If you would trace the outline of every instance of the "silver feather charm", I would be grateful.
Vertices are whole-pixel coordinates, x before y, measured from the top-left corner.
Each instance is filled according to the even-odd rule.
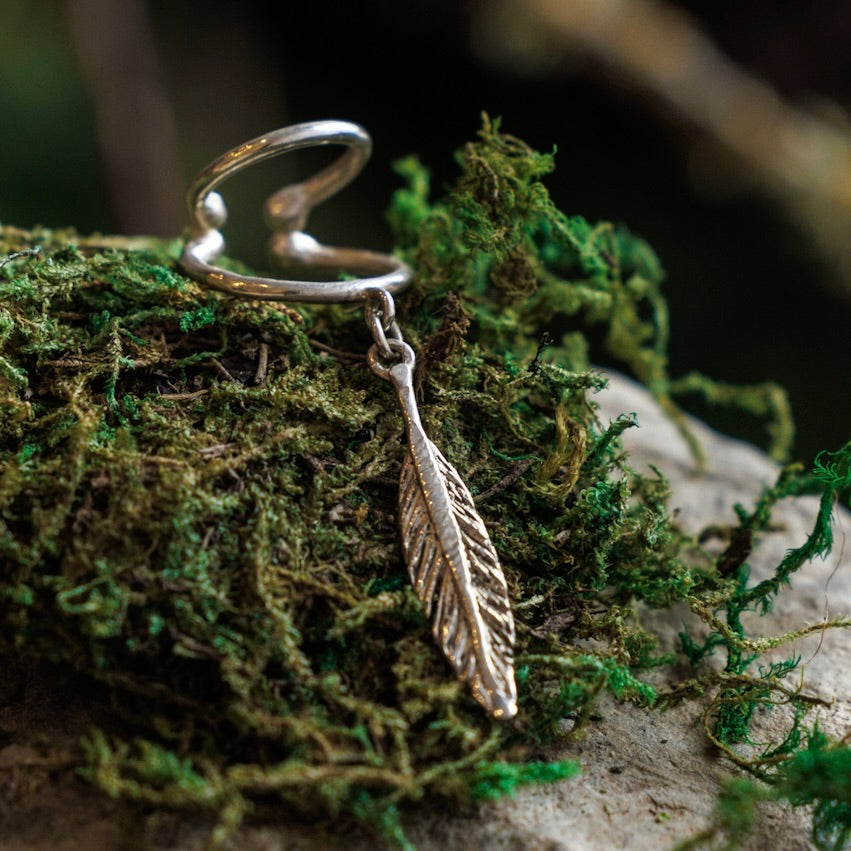
[[[402,360],[388,367],[380,362],[374,346],[369,359],[371,369],[394,384],[405,423],[409,446],[400,477],[399,514],[404,555],[414,588],[433,624],[433,635],[461,680],[467,682],[476,700],[497,719],[510,719],[518,713],[513,661],[514,625],[505,578],[485,526],[462,479],[427,436],[420,420],[413,385],[414,351],[402,340],[389,340],[389,349]]]

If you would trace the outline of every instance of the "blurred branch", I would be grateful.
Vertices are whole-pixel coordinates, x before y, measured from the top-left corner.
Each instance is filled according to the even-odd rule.
[[[786,102],[774,89],[727,58],[682,10],[660,0],[502,0],[481,5],[476,23],[479,48],[491,58],[512,64],[520,71],[551,74],[569,61],[589,60],[607,70],[616,84],[643,92],[701,132],[703,142],[712,142],[716,150],[715,167],[729,177],[731,157],[743,173],[741,178],[782,204],[791,218],[807,233],[824,258],[837,270],[846,294],[851,291],[851,130],[845,122],[832,121]],[[726,163],[718,159],[718,147],[727,152]],[[704,144],[699,152],[705,155],[712,147]]]
[[[177,151],[177,136],[172,108],[164,91],[151,26],[144,0],[66,0],[69,22],[84,77],[94,102],[99,140],[108,173],[113,205],[120,229],[126,233],[144,233],[175,236],[182,226],[182,172]]]

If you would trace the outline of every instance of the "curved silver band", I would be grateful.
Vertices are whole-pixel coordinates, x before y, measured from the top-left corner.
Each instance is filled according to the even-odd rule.
[[[345,186],[360,172],[371,152],[371,139],[363,127],[349,122],[328,120],[308,122],[273,131],[230,150],[202,170],[190,186],[186,198],[193,225],[192,234],[182,253],[180,264],[188,276],[217,289],[247,298],[323,303],[364,301],[376,289],[393,294],[401,292],[410,284],[412,275],[408,266],[392,256],[360,249],[324,246],[303,231],[311,209]],[[225,249],[224,239],[219,230],[228,218],[224,200],[214,188],[242,168],[288,152],[319,145],[343,145],[347,150],[326,168],[304,181],[284,187],[269,197],[265,206],[265,219],[273,232],[269,248],[274,259],[286,268],[304,268],[353,273],[367,276],[348,280],[300,281],[240,275],[212,265]]]

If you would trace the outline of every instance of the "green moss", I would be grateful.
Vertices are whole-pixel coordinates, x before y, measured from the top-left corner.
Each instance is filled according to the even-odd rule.
[[[819,851],[842,851],[851,841],[851,749],[846,745],[830,743],[816,726],[808,736],[806,744],[780,763],[767,785],[747,778],[728,779],[723,785],[716,805],[712,824],[700,834],[677,846],[677,851],[706,847],[737,849],[757,821],[759,804],[766,801],[778,801],[811,808],[813,813],[812,839]],[[719,840],[724,842],[723,846],[718,845]]]
[[[706,731],[730,758],[763,773],[761,763],[735,753],[754,707],[782,698],[799,709],[786,742],[802,731],[811,698],[782,684],[792,665],[758,669],[757,656],[776,643],[745,635],[739,617],[748,606],[766,608],[804,560],[829,548],[829,512],[846,481],[851,446],[824,460],[812,476],[791,466],[732,533],[729,551],[715,560],[673,524],[662,476],[636,474],[618,442],[633,417],[600,423],[593,394],[606,383],[589,365],[587,336],[567,327],[599,325],[609,351],[647,385],[687,434],[673,395],[699,386],[694,377],[671,383],[665,362],[668,327],[660,263],[645,242],[607,223],[595,225],[556,210],[540,180],[554,163],[486,121],[479,139],[459,153],[460,177],[446,200],[431,201],[426,170],[411,158],[398,166],[408,185],[395,197],[390,214],[401,252],[416,270],[416,288],[398,304],[405,333],[419,351],[422,414],[432,437],[470,483],[505,568],[518,623],[517,660],[521,715],[509,726],[491,721],[451,675],[405,578],[397,537],[396,486],[402,455],[402,426],[389,389],[361,363],[369,338],[357,309],[296,308],[217,297],[179,274],[178,244],[149,243],[142,251],[100,246],[69,232],[0,230],[0,418],[0,650],[69,664],[109,687],[126,734],[93,733],[86,743],[86,775],[109,793],[160,806],[206,808],[219,815],[218,842],[249,812],[275,799],[313,816],[364,820],[401,846],[403,809],[425,798],[463,803],[507,793],[522,783],[562,780],[575,766],[525,762],[533,747],[584,727],[603,689],[646,710],[709,694]],[[696,671],[660,692],[642,680],[642,672],[672,663],[633,614],[635,600],[662,608],[683,600],[708,627],[709,637],[683,636],[683,654],[693,662],[718,649],[728,655],[725,671]],[[750,585],[745,561],[778,500],[804,492],[822,493],[822,511],[811,539],[784,559],[771,580]],[[729,392],[701,379],[700,386],[771,420],[776,448],[788,444],[787,407],[775,387]]]
[[[575,761],[542,762],[533,761],[523,764],[486,762],[477,768],[473,779],[472,796],[474,800],[492,800],[512,794],[523,785],[555,782],[571,778],[580,773],[580,767]]]

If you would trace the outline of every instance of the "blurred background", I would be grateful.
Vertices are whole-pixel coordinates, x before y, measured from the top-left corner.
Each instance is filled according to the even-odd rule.
[[[375,138],[374,156],[361,179],[311,220],[310,231],[331,242],[389,249],[392,240],[383,213],[398,182],[391,161],[415,151],[432,169],[436,194],[454,177],[454,150],[475,135],[481,110],[503,118],[503,129],[546,151],[558,146],[557,171],[546,181],[557,204],[568,213],[621,222],[653,244],[665,267],[672,318],[671,372],[675,376],[696,368],[720,380],[742,383],[776,380],[788,389],[799,430],[794,456],[808,462],[820,448],[835,448],[851,436],[851,394],[847,375],[851,348],[851,4],[848,0],[753,0],[734,4],[638,0],[399,0],[189,3],[173,0],[0,0],[0,222],[22,227],[71,225],[82,231],[177,236],[185,225],[182,192],[194,173],[228,148],[275,127],[319,117],[361,121]],[[262,268],[266,233],[259,206],[270,190],[315,166],[305,154],[258,167],[225,189],[232,221],[226,232],[232,254]],[[760,424],[686,400],[690,408],[723,430],[765,444]]]

